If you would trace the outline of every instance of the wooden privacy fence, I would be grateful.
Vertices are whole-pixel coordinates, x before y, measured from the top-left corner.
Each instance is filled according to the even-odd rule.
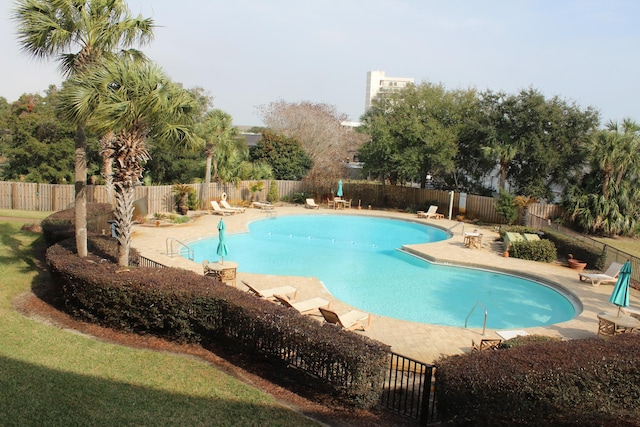
[[[464,214],[466,219],[476,219],[488,223],[500,223],[501,220],[495,209],[494,198],[446,191],[365,183],[347,183],[343,185],[344,199],[352,199],[352,207],[371,208],[392,208],[414,210],[423,210],[431,204],[438,205],[438,211],[448,217],[450,211],[454,220],[457,214]],[[73,185],[66,185],[12,182],[0,182],[0,209],[8,209],[42,211],[59,211],[73,206],[75,191]],[[174,195],[170,184],[161,186],[139,186],[135,188],[135,200],[144,200],[144,205],[138,210],[146,214],[170,212],[175,211]],[[250,186],[259,181],[243,181],[238,184],[210,183],[206,189],[204,184],[189,184],[195,190],[199,200],[207,201],[219,198],[225,193],[232,204],[251,200],[252,196]],[[280,199],[290,200],[296,193],[306,193],[313,197],[315,191],[302,181],[275,181]],[[538,217],[552,220],[561,215],[561,209],[558,205],[537,203],[529,207],[530,218]],[[108,200],[105,185],[88,185],[87,190],[87,203],[114,203]],[[266,201],[271,181],[265,180],[261,191],[254,193],[254,200]],[[461,206],[461,200],[465,200],[465,206]]]

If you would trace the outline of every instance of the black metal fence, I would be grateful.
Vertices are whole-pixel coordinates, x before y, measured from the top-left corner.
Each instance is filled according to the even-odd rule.
[[[384,407],[395,412],[419,421],[420,425],[425,425],[436,420],[435,381],[435,366],[428,364],[391,352],[389,368],[385,378],[380,404]]]
[[[553,231],[569,236],[573,239],[593,248],[605,255],[607,267],[613,262],[622,263],[630,260],[632,267],[632,273],[631,278],[633,283],[637,285],[640,281],[640,258],[599,241],[587,235],[583,234],[562,226],[548,219],[534,215],[530,215],[527,222],[527,226],[542,230],[547,229]]]
[[[142,256],[138,256],[137,266],[140,267],[161,268],[166,268],[166,266],[157,262]]]

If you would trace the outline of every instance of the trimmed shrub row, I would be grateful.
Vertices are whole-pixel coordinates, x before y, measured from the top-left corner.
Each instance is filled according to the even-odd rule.
[[[448,357],[437,364],[436,370],[438,409],[444,423],[456,425],[537,425],[640,426],[640,368],[637,362],[637,356],[640,351],[640,334],[618,334],[608,340],[597,338],[568,341],[538,343],[500,350],[476,352],[464,355]]]
[[[72,237],[75,235],[75,209],[71,208],[53,213],[41,221],[41,225],[44,238],[48,245],[51,245]],[[97,218],[106,215],[113,218],[114,209],[112,205],[107,203],[87,203],[87,223],[89,224]]]
[[[174,341],[205,344],[216,342],[266,356],[271,360],[297,367],[290,375],[301,375],[301,381],[310,381],[308,375],[325,380],[332,393],[360,407],[369,408],[379,401],[384,369],[388,362],[389,346],[350,332],[343,331],[332,325],[324,325],[294,311],[189,271],[171,268],[162,269],[142,268],[122,269],[105,257],[93,255],[80,259],[70,248],[58,243],[47,250],[47,261],[68,312],[78,318],[112,328],[144,334],[150,334]],[[92,248],[108,243],[112,240],[91,236]],[[102,250],[102,255],[109,256],[108,251]]]
[[[586,262],[589,269],[603,270],[605,269],[606,259],[606,253],[592,246],[563,234],[551,231],[545,231],[545,237],[552,241],[556,245],[558,252],[568,258],[568,254],[572,254],[574,258]]]

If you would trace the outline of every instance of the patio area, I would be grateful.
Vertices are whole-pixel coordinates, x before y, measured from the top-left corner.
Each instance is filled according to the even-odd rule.
[[[276,215],[344,214],[377,216],[425,223],[451,231],[453,238],[441,242],[406,246],[406,250],[436,263],[470,266],[512,273],[546,282],[552,282],[576,296],[583,308],[581,313],[569,321],[548,326],[525,329],[527,333],[574,339],[595,337],[598,329],[598,313],[616,308],[608,301],[613,285],[592,286],[579,280],[577,271],[555,263],[550,264],[502,257],[502,242],[494,242],[498,235],[497,230],[446,219],[420,219],[414,214],[377,210],[346,209],[337,211],[323,207],[318,210],[305,209],[303,205],[276,207]],[[470,352],[472,340],[477,342],[483,338],[499,338],[495,330],[488,330],[482,336],[482,329],[442,326],[410,322],[373,314],[372,327],[365,332],[355,332],[390,345],[394,352],[431,364],[443,356]],[[204,274],[202,265],[177,255],[170,256],[167,252],[167,239],[173,239],[186,244],[199,239],[218,236],[217,226],[220,216],[201,211],[190,213],[194,220],[186,224],[158,227],[150,225],[135,225],[131,243],[143,256],[163,265],[191,270],[199,274]],[[298,300],[320,297],[330,300],[332,309],[339,313],[358,308],[350,306],[332,296],[326,289],[320,280],[314,277],[276,276],[246,273],[239,271],[237,275],[237,287],[244,290],[243,279],[259,289],[289,285],[299,289]],[[252,221],[265,218],[264,210],[249,208],[244,213],[224,216],[227,235],[248,231],[247,225]],[[481,249],[472,249],[464,245],[464,233],[476,228],[483,236]],[[631,289],[631,306],[640,306],[640,296],[637,290]],[[233,254],[229,254],[229,261],[233,261]]]

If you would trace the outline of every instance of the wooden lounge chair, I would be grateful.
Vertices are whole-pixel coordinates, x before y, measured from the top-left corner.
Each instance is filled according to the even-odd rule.
[[[501,343],[503,341],[500,339],[481,339],[480,343],[476,344],[474,340],[472,340],[472,351],[473,351],[496,350]]]
[[[274,296],[276,300],[286,307],[295,309],[302,314],[308,314],[315,311],[320,307],[329,308],[330,306],[330,301],[319,297],[314,298],[298,302],[291,303],[286,297],[276,294]]]
[[[226,215],[230,215],[235,213],[235,211],[230,210],[222,209],[217,202],[218,201],[213,200],[210,202],[213,210],[213,213],[216,214],[225,216]]]
[[[594,286],[598,286],[603,283],[616,283],[618,275],[622,267],[622,264],[613,262],[604,273],[579,273],[579,280],[584,281],[590,280],[593,287]]]
[[[361,312],[356,310],[352,310],[344,315],[338,315],[335,311],[321,307],[318,308],[327,323],[331,323],[337,325],[346,330],[362,329],[364,331],[370,327],[371,321],[371,316],[367,313]],[[366,325],[362,322],[367,321]]]
[[[437,213],[437,208],[439,208],[435,205],[431,205],[427,211],[418,211],[417,213],[417,217],[420,218],[424,218],[428,219],[431,218],[440,219],[444,218],[444,214]]]
[[[266,289],[258,290],[247,282],[243,280],[242,283],[247,287],[249,292],[259,297],[267,299],[275,299],[275,295],[293,295],[291,299],[295,300],[297,296],[298,290],[297,288],[290,286],[284,286]]]
[[[241,213],[245,212],[245,208],[243,207],[236,207],[230,206],[228,202],[226,200],[222,200],[221,199],[220,204],[224,209],[233,211],[237,213]]]
[[[305,204],[305,208],[314,209],[319,209],[320,206],[316,204],[313,198],[307,198]]]

